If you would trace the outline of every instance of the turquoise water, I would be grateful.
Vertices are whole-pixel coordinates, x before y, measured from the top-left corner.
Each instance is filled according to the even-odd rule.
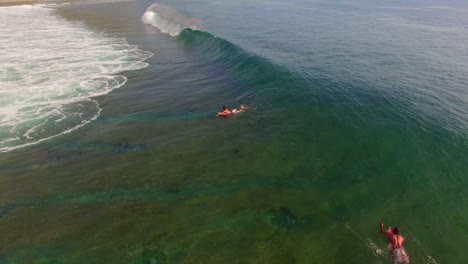
[[[467,5],[459,1],[308,1],[163,1],[156,8],[145,2],[73,5],[57,8],[57,13],[70,21],[83,21],[89,30],[125,38],[128,43],[155,55],[146,59],[147,67],[121,73],[128,79],[124,86],[100,97],[93,97],[101,109],[99,117],[76,130],[33,145],[0,154],[0,262],[5,263],[391,263],[386,247],[386,238],[377,232],[379,220],[399,228],[406,239],[406,247],[412,263],[462,263],[466,258],[468,223],[466,192],[468,165],[468,51]],[[212,116],[224,105],[232,107],[245,103],[250,109],[231,118],[217,119]],[[149,22],[142,19],[148,12],[154,14]]]

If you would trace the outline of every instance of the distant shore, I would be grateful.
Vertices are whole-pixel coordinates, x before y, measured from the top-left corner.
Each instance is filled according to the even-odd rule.
[[[35,4],[44,3],[60,3],[76,1],[77,0],[69,0],[71,1],[63,0],[0,0],[0,7],[10,6],[25,5]]]
[[[39,0],[0,0],[0,7],[4,6],[8,6],[23,5],[37,3],[46,3],[49,1]]]
[[[118,2],[124,2],[133,1],[131,0],[116,0],[100,1],[80,0],[0,0],[0,7],[11,6],[25,5],[38,4],[47,4],[74,3],[78,2],[85,3],[89,3],[89,4],[93,3],[97,3]]]

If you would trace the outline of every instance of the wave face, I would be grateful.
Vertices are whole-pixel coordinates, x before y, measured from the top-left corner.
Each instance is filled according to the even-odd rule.
[[[163,33],[168,34],[172,36],[176,36],[180,34],[184,29],[189,28],[195,30],[199,28],[200,23],[197,19],[189,17],[178,12],[171,7],[159,4],[153,4],[147,9],[142,18],[142,22],[146,24],[154,26],[158,29]]]
[[[101,109],[98,103],[93,97],[104,95],[126,83],[127,78],[119,73],[124,71],[142,69],[148,65],[143,61],[153,55],[127,43],[125,39],[107,36],[103,33],[90,30],[80,23],[68,21],[56,15],[53,6],[37,5],[29,6],[4,7],[0,9],[0,16],[6,25],[0,28],[0,96],[0,153],[40,142],[62,134],[70,132],[94,120],[99,116]]]
[[[230,96],[236,98],[242,94],[244,103],[251,105],[255,105],[259,109],[268,110],[266,109],[275,110],[293,104],[297,104],[305,102],[311,96],[307,97],[305,95],[307,84],[293,72],[286,68],[268,59],[218,36],[206,31],[200,29],[196,19],[187,17],[182,15],[170,7],[157,5],[152,5],[147,10],[141,19],[145,23],[154,26],[162,32],[170,35],[176,38],[177,42],[181,43],[192,52],[200,54],[207,60],[216,64],[218,70],[221,69],[229,73],[230,76],[235,78],[239,85],[231,93],[239,92]],[[288,94],[286,99],[284,94]]]

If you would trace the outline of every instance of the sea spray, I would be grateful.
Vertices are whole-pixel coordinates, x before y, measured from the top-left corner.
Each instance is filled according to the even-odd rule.
[[[159,4],[152,4],[146,11],[142,17],[141,21],[146,24],[154,26],[158,29],[163,33],[168,34],[174,37],[179,35],[184,29],[189,28],[195,30],[199,30],[201,24],[199,20],[182,14],[177,11],[171,7]]]

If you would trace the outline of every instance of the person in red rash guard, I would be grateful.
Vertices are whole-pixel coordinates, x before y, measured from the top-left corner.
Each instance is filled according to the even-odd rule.
[[[216,116],[217,117],[223,116],[227,116],[232,114],[234,113],[225,106],[223,106],[223,110],[222,112],[218,112]]]
[[[391,256],[395,264],[409,264],[409,257],[406,252],[403,246],[405,239],[400,235],[399,230],[397,227],[392,228],[390,227],[386,232],[384,229],[384,224],[382,221],[380,224],[380,232],[387,236]]]

